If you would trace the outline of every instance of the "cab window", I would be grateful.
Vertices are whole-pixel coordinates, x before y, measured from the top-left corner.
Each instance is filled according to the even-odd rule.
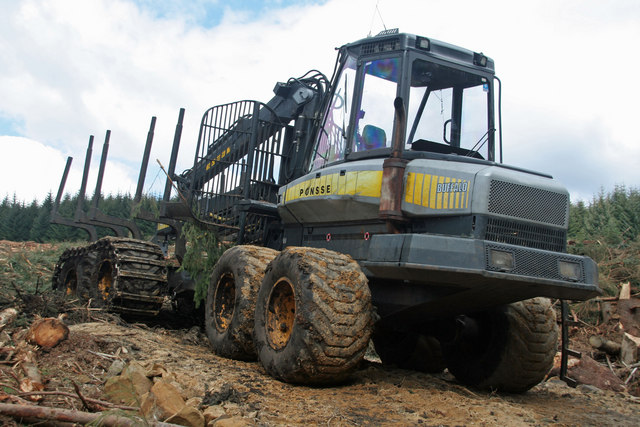
[[[326,114],[324,124],[320,130],[311,161],[310,170],[321,168],[330,163],[344,159],[346,149],[347,129],[349,122],[356,75],[356,60],[352,57],[348,57],[343,68]]]
[[[486,78],[464,71],[422,60],[414,60],[412,64],[406,149],[473,156],[479,158],[488,158],[489,143],[488,112],[488,103],[489,85]]]
[[[356,114],[354,130],[354,141],[353,152],[359,152],[375,149],[390,147],[393,128],[394,111],[393,102],[397,94],[397,85],[400,73],[399,58],[389,58],[366,62],[363,68],[364,77],[361,102]]]

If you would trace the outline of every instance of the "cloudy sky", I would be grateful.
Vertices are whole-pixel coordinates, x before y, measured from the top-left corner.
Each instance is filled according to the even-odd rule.
[[[56,193],[67,155],[75,158],[66,191],[78,192],[88,136],[95,135],[92,165],[96,171],[106,130],[112,130],[109,159],[103,189],[108,192],[134,192],[141,154],[152,115],[158,118],[146,189],[158,193],[164,180],[155,159],[167,165],[179,107],[187,109],[178,170],[188,169],[192,163],[200,118],[210,106],[242,99],[270,100],[275,83],[317,68],[330,76],[336,56],[334,48],[389,28],[434,38],[484,53],[495,60],[497,73],[503,82],[504,162],[552,174],[568,187],[573,199],[588,200],[602,188],[607,192],[619,184],[637,188],[640,184],[640,133],[636,126],[639,120],[640,85],[634,83],[640,64],[636,46],[640,38],[640,2],[636,0],[537,0],[532,2],[459,0],[190,0],[0,0],[0,198],[16,195],[21,200],[43,199],[49,191]],[[95,171],[89,182],[89,193],[95,185]]]

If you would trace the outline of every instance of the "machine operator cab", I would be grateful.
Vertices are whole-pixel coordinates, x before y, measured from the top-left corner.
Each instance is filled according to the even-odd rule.
[[[343,46],[340,50],[336,75],[333,79],[332,94],[310,158],[309,170],[315,170],[337,162],[377,157],[388,157],[391,151],[394,128],[394,99],[401,96],[407,110],[407,121],[403,156],[423,156],[417,153],[436,153],[440,155],[453,155],[495,161],[494,78],[494,62],[483,55],[434,40],[390,30],[373,37]]]

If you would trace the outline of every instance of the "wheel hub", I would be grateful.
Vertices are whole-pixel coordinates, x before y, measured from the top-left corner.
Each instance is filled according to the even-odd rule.
[[[292,332],[295,319],[295,294],[292,285],[288,279],[284,277],[278,280],[272,289],[268,299],[266,317],[266,326],[268,342],[273,349],[280,350],[286,346],[290,338]]]
[[[77,274],[75,270],[70,270],[67,274],[64,281],[65,287],[65,292],[67,296],[70,296],[75,294],[77,289]]]
[[[105,302],[109,300],[109,298],[113,284],[113,268],[111,262],[105,259],[100,266],[97,286],[99,291],[102,298]]]
[[[213,316],[216,329],[221,332],[225,331],[229,328],[235,309],[235,281],[233,275],[230,273],[225,273],[220,278],[217,284],[213,304]]]

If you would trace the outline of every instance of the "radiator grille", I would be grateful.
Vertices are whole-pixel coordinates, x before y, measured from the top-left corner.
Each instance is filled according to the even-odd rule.
[[[485,235],[485,239],[493,242],[511,244],[530,248],[554,251],[555,252],[564,252],[566,248],[566,242],[567,236],[565,230],[554,229],[536,225],[519,223],[503,219],[489,218],[487,224]]]
[[[568,195],[512,183],[496,180],[491,180],[488,209],[490,213],[503,215],[550,224],[558,226],[566,226],[569,201]]]
[[[362,45],[362,54],[365,55],[382,52],[392,51],[398,49],[399,42],[399,38],[393,38],[370,43]]]
[[[559,274],[559,261],[564,260],[572,262],[577,262],[572,258],[564,257],[561,255],[524,249],[518,249],[508,248],[497,245],[486,245],[486,269],[490,271],[501,271],[501,270],[490,266],[489,259],[489,249],[495,249],[514,253],[515,264],[515,268],[508,273],[519,275],[566,281],[567,279]],[[578,282],[584,283],[584,266],[580,260],[581,273]]]

